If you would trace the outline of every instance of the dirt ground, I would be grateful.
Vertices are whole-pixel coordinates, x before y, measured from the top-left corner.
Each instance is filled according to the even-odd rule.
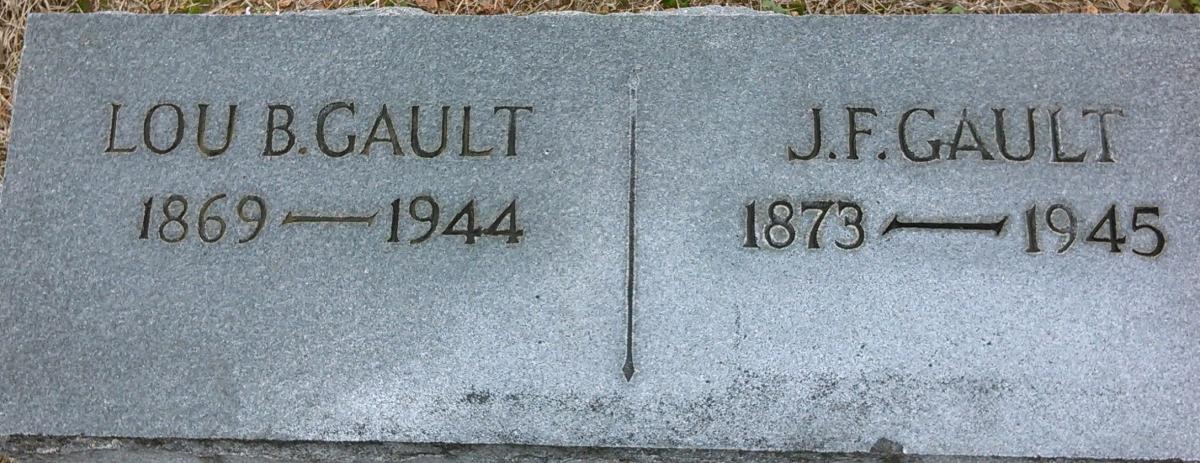
[[[409,6],[440,14],[526,14],[538,12],[572,10],[598,13],[637,12],[716,4],[745,7],[791,15],[818,14],[949,14],[1060,13],[1064,12],[1096,14],[1129,12],[1140,13],[1200,13],[1200,0],[0,0],[0,51],[0,173],[2,182],[10,130],[13,91],[19,64],[22,38],[27,16],[35,12],[77,12],[120,11],[155,14],[276,14],[281,12],[352,7],[376,7]]]

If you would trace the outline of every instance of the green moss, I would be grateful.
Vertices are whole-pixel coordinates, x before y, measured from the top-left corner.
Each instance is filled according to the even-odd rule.
[[[796,15],[802,15],[807,13],[805,5],[803,1],[797,0],[785,3],[779,3],[774,0],[761,0],[761,9],[781,14]]]

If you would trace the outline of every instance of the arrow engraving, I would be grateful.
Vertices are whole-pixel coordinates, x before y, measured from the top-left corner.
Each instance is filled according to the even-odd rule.
[[[886,235],[890,232],[898,230],[909,229],[926,229],[960,231],[989,231],[998,236],[1002,231],[1008,219],[1007,215],[995,222],[943,222],[921,221],[905,221],[900,219],[897,215],[893,215],[892,219],[880,235]]]

